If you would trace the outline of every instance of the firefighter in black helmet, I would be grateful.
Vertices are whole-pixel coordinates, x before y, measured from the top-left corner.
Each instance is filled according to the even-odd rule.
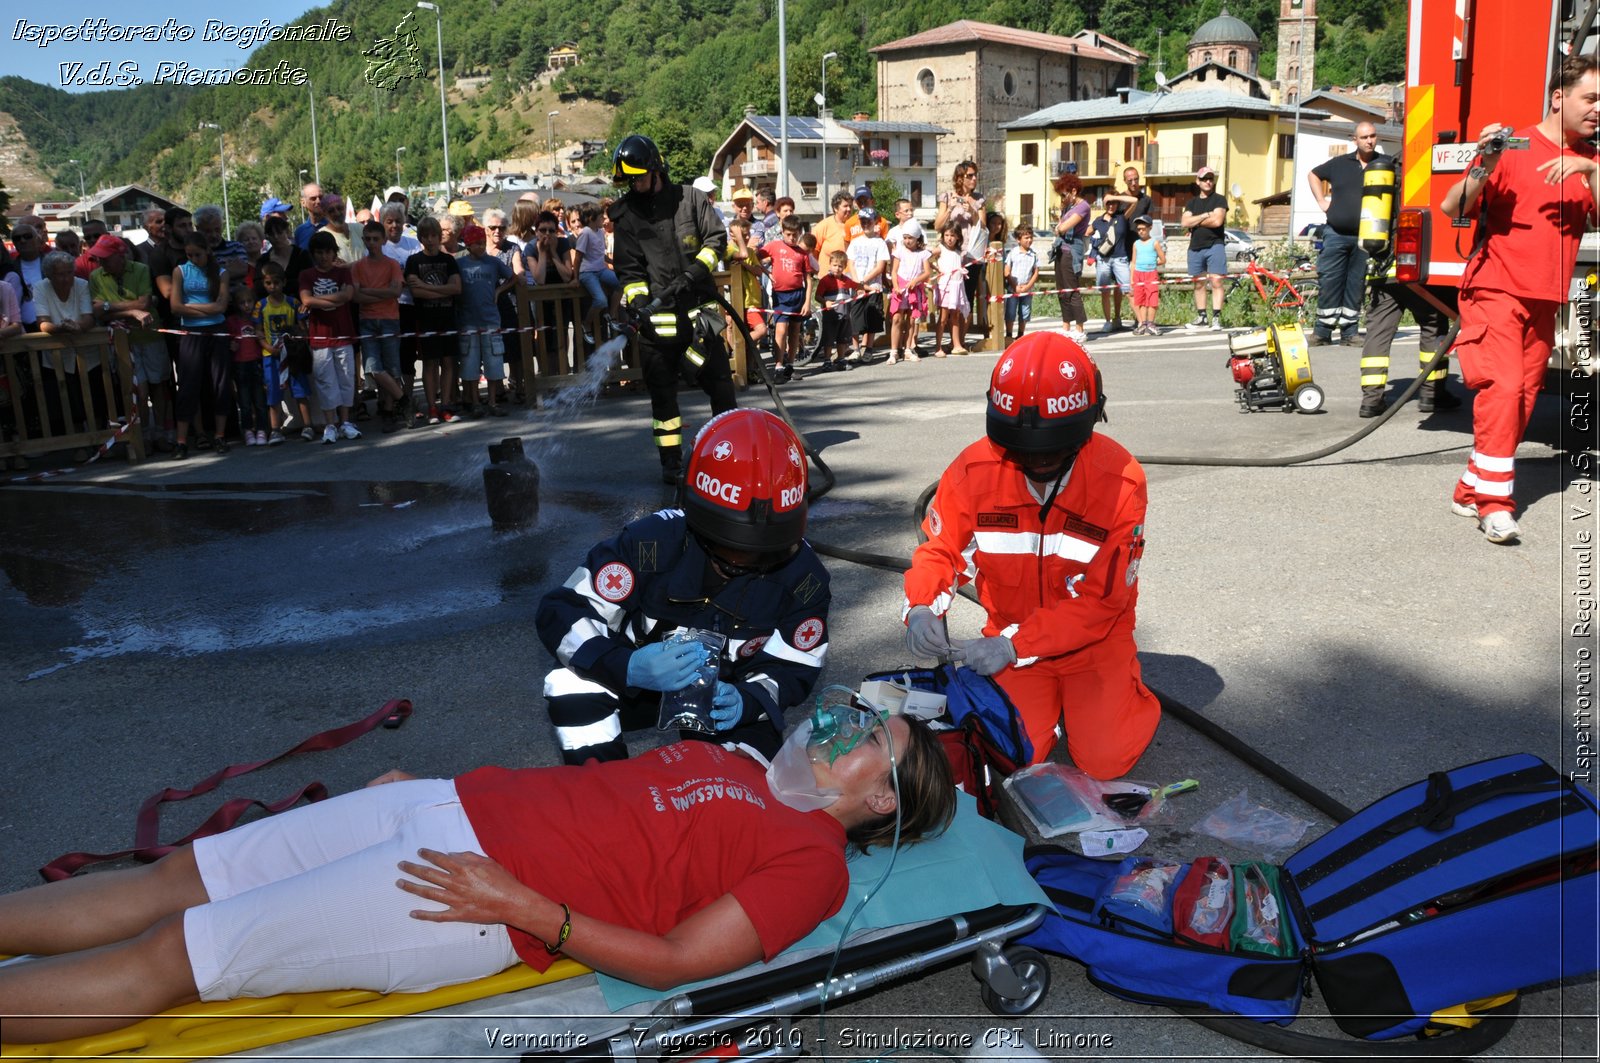
[[[680,380],[699,386],[708,395],[714,415],[736,407],[729,356],[722,339],[723,320],[712,275],[727,246],[725,224],[704,192],[671,182],[658,149],[648,137],[635,134],[623,139],[613,155],[613,180],[626,191],[609,210],[614,229],[614,267],[623,288],[623,299],[639,326],[643,376],[651,397],[653,432],[665,484],[675,484],[681,471],[683,428],[677,395]]]

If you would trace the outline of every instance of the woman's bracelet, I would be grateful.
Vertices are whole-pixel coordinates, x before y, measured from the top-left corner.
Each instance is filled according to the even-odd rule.
[[[564,919],[554,944],[546,944],[545,947],[548,954],[553,956],[559,953],[569,938],[572,930],[570,906],[563,902],[559,902],[564,914]]]

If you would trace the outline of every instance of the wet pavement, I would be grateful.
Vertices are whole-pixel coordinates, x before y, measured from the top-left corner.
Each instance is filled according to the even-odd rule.
[[[365,643],[408,639],[414,626],[448,623],[461,633],[492,622],[498,608],[530,609],[553,575],[540,539],[600,530],[617,522],[617,507],[590,503],[586,511],[553,499],[545,504],[537,528],[511,532],[492,529],[481,498],[453,486],[403,482],[142,487],[135,485],[42,486],[0,493],[0,522],[10,530],[0,561],[9,586],[0,590],[0,626],[17,634],[10,647],[59,658],[26,674],[30,680],[91,659],[142,654],[187,657],[202,654],[269,651],[284,654],[357,636]],[[61,529],[95,529],[94,533],[61,534]]]

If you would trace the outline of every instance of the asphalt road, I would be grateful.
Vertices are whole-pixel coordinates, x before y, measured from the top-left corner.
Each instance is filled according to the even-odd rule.
[[[442,776],[484,763],[545,764],[557,759],[538,693],[549,660],[532,631],[533,607],[599,537],[670,500],[656,479],[643,394],[626,391],[504,419],[379,435],[331,447],[297,444],[131,466],[112,462],[0,490],[0,716],[11,774],[0,802],[4,889],[33,885],[37,867],[66,850],[110,851],[129,845],[136,808],[155,789],[192,783],[224,765],[260,759],[399,696],[413,699],[417,714],[402,728],[273,766],[163,815],[163,838],[192,830],[221,796],[277,797],[317,778],[339,793],[395,766]],[[1138,634],[1147,682],[1207,716],[1344,804],[1356,808],[1432,772],[1512,751],[1532,751],[1566,771],[1589,771],[1573,715],[1592,690],[1572,666],[1595,642],[1572,631],[1592,602],[1594,514],[1592,409],[1552,393],[1541,399],[1517,461],[1523,543],[1496,547],[1448,507],[1450,489],[1471,448],[1468,412],[1421,417],[1410,404],[1368,438],[1313,463],[1271,468],[1270,459],[1317,450],[1358,430],[1355,349],[1317,349],[1312,366],[1330,396],[1322,414],[1240,413],[1224,363],[1225,336],[1177,333],[1158,338],[1096,337],[1090,347],[1105,372],[1110,434],[1147,460],[1151,491]],[[821,542],[905,557],[915,545],[911,503],[961,447],[982,432],[982,397],[993,354],[806,377],[781,389],[791,414],[837,475],[838,485],[812,509],[809,537]],[[829,1025],[968,1036],[979,1055],[988,1030],[1020,1027],[1022,1044],[986,1053],[1064,1058],[1193,1059],[1263,1054],[1160,1009],[1122,1003],[1089,985],[1077,964],[1059,958],[1041,1011],[1019,1023],[987,1015],[961,965],[840,1005]],[[1173,856],[1240,855],[1187,829],[1236,793],[1324,828],[1330,821],[1169,717],[1134,775],[1154,782],[1199,778],[1200,792],[1175,800],[1148,847]],[[897,574],[833,562],[832,682],[903,663]],[[1491,1054],[1525,1060],[1596,1057],[1596,983],[1591,979],[1527,993],[1521,1021]],[[539,528],[512,535],[491,532],[478,479],[486,442],[521,433],[544,472]],[[1404,335],[1394,354],[1400,372],[1415,364],[1415,335]],[[980,618],[970,602],[956,609],[956,634],[974,632]],[[704,398],[684,393],[687,420],[704,422]],[[1217,456],[1261,462],[1242,467],[1188,462]],[[741,401],[770,406],[754,388]]]

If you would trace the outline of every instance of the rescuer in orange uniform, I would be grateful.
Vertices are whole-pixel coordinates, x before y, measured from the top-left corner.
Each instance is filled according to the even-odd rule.
[[[1046,759],[1064,731],[1073,763],[1098,779],[1125,775],[1149,744],[1159,719],[1158,701],[1142,682],[1133,634],[1147,495],[1144,470],[1124,447],[1092,430],[1105,413],[1100,371],[1079,345],[1061,334],[1039,333],[1014,343],[999,359],[988,391],[987,436],[968,446],[945,471],[923,522],[927,541],[917,548],[905,577],[907,644],[916,655],[963,661],[976,672],[993,676],[1019,710],[1037,762]],[[974,581],[987,618],[981,639],[948,641],[943,618],[959,586]]]

